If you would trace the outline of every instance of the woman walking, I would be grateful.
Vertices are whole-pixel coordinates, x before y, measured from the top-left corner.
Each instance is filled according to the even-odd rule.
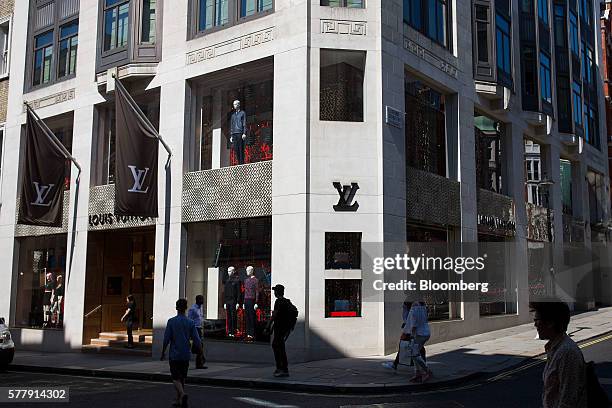
[[[415,364],[415,376],[409,381],[414,382],[425,382],[431,378],[432,372],[428,367],[425,361],[419,352],[421,348],[424,348],[424,344],[430,339],[430,330],[427,317],[427,309],[424,302],[413,302],[407,317],[404,329],[404,333],[409,334],[414,342],[414,349],[416,355],[412,357]]]

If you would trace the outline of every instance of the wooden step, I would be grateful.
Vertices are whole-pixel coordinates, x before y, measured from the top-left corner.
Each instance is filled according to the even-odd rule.
[[[128,337],[126,333],[120,332],[103,332],[99,334],[99,339],[102,339],[116,341],[127,341]],[[133,337],[135,342],[147,343],[152,344],[152,340],[153,336],[149,334],[134,332]]]
[[[127,344],[127,340],[117,340],[97,338],[91,340],[91,345],[109,347],[123,347]],[[134,346],[137,348],[146,349],[151,349],[153,343],[141,342],[134,342]]]
[[[136,348],[130,349],[122,347],[118,347],[100,346],[91,344],[82,346],[82,352],[91,353],[99,353],[120,355],[141,356],[151,356],[151,350],[149,349]]]

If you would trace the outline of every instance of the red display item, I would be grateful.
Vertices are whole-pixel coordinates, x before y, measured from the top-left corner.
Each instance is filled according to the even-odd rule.
[[[338,312],[331,312],[330,315],[332,317],[357,317],[357,312],[355,311],[340,311]]]

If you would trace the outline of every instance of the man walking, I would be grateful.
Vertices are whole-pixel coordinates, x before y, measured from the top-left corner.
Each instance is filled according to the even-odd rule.
[[[167,348],[170,344],[169,363],[171,375],[176,391],[177,399],[173,406],[188,407],[188,398],[184,391],[185,382],[188,372],[191,349],[190,339],[193,343],[193,348],[201,348],[201,341],[194,322],[187,318],[185,314],[187,309],[187,300],[183,298],[177,300],[176,304],[177,316],[168,320],[165,331],[162,354],[160,360],[164,361]]]
[[[196,355],[196,369],[206,369],[205,362],[204,350],[203,337],[203,305],[204,299],[203,295],[197,295],[195,300],[195,304],[192,305],[188,311],[187,315],[189,319],[193,321],[202,341],[202,347],[201,347],[195,351],[199,352]]]
[[[534,313],[534,323],[540,339],[548,341],[545,346],[547,358],[543,374],[543,389],[542,398],[543,408],[587,408],[586,367],[582,353],[578,346],[566,333],[570,318],[570,311],[567,304],[557,301],[548,302],[534,302],[529,305]]]
[[[297,315],[297,310],[290,300],[284,297],[284,285],[277,284],[272,288],[276,299],[272,316],[265,331],[274,334],[272,344],[276,365],[276,371],[272,374],[276,377],[289,377],[287,356],[286,354],[285,343],[290,333],[295,326]]]

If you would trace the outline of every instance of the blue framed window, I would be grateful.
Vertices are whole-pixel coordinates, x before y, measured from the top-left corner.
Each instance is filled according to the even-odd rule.
[[[216,27],[222,26],[229,23],[229,0],[200,0],[199,4],[198,19],[197,27],[200,32]]]
[[[359,8],[365,8],[365,0],[321,0],[320,5],[323,6],[336,7]],[[248,3],[257,1],[258,2],[269,2],[271,9],[272,0],[241,0],[243,3],[246,2]]]
[[[75,21],[60,27],[59,51],[59,56],[58,77],[60,78],[75,74],[76,68],[76,59],[78,44],[78,20]]]
[[[548,0],[538,0],[538,15],[540,20],[544,25],[548,26],[549,24],[548,2]]]
[[[498,70],[502,75],[499,77],[505,77],[511,80],[512,75],[511,58],[511,46],[510,23],[508,19],[499,13],[496,13],[496,37],[497,65]]]
[[[565,17],[565,6],[563,5],[555,4],[554,9],[554,30],[555,46],[565,48],[567,43],[567,33],[566,29],[567,25]]]
[[[585,102],[584,107],[584,131],[585,139],[587,143],[592,143],[592,131],[591,127],[589,111],[590,111],[589,107]]]
[[[586,24],[589,25],[591,24],[592,12],[592,6],[591,1],[593,0],[581,0],[579,1],[580,5],[580,13],[581,17]]]
[[[104,40],[103,49],[105,52],[120,48],[127,47],[129,27],[129,1],[123,0],[106,0],[104,4]]]
[[[550,57],[541,51],[540,56],[540,83],[541,99],[545,102],[552,103],[551,77],[551,64]]]
[[[403,17],[405,24],[420,32],[441,45],[447,48],[449,43],[448,34],[448,0],[403,0]]]
[[[33,80],[32,82],[34,86],[50,82],[52,78],[51,74],[52,70],[53,44],[53,31],[49,31],[35,37],[34,42],[34,61]]]
[[[577,17],[574,12],[570,11],[569,15],[570,17],[570,47],[574,55],[578,57],[580,54],[580,49],[578,37],[578,30]]]
[[[583,41],[583,54],[582,71],[582,75],[584,83],[588,85],[594,85],[593,78],[593,71],[594,67],[593,62],[593,52],[590,48],[586,47],[586,45]]]
[[[250,16],[273,8],[273,0],[240,0],[240,17],[242,18]],[[350,7],[355,7],[352,1]]]
[[[573,81],[572,86],[573,113],[573,117],[575,125],[582,126],[582,105],[581,90],[581,86],[579,82]]]

